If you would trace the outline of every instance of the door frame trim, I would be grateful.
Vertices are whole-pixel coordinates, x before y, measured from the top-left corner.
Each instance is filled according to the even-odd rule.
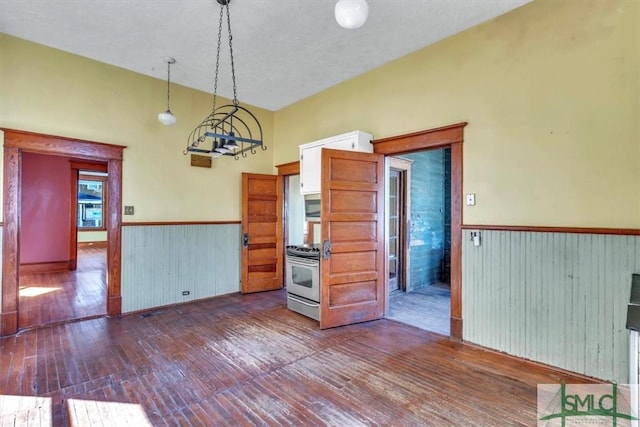
[[[80,178],[80,170],[85,170],[90,171],[107,173],[107,164],[103,163],[97,163],[84,161],[82,162],[71,160],[70,163],[71,174],[70,209],[70,263],[70,270],[77,270],[78,227],[77,224],[78,200],[78,182]],[[103,198],[108,204],[107,194],[105,194],[103,189]],[[103,215],[103,220],[104,228],[106,231],[106,217]],[[108,191],[108,184],[105,186]],[[103,207],[103,213],[105,212]],[[105,231],[101,229],[100,231]]]
[[[408,236],[409,226],[409,214],[411,207],[411,194],[409,184],[411,181],[411,172],[413,160],[401,158],[393,156],[386,156],[389,160],[388,165],[388,169],[395,169],[399,171],[403,181],[402,185],[404,194],[402,198],[405,200],[402,203],[405,210],[401,216],[404,221],[400,226],[401,257],[400,255],[397,260],[402,261],[401,273],[398,280],[402,279],[402,284],[405,289],[410,289],[411,280],[410,279],[410,257],[408,257],[409,249],[409,240]],[[385,301],[385,313],[388,313],[388,308],[389,300]],[[388,189],[385,189],[385,199],[388,198]],[[385,240],[389,240],[389,235],[385,231]],[[388,249],[388,245],[385,247]]]
[[[282,184],[279,189],[280,194],[279,196],[282,201],[282,234],[284,242],[289,242],[289,234],[288,232],[289,226],[288,222],[290,221],[288,213],[289,211],[289,198],[288,181],[290,176],[300,175],[300,161],[299,160],[277,165],[276,166],[278,173],[282,178]],[[287,274],[285,262],[284,261],[282,267],[283,282],[287,283]],[[286,245],[283,245],[283,259],[286,259]]]
[[[19,230],[21,181],[20,177],[22,152],[30,152],[51,155],[65,156],[74,158],[107,163],[108,177],[108,204],[107,293],[107,314],[111,316],[121,315],[121,218],[122,174],[123,146],[3,128],[4,136],[3,204],[2,279],[2,310],[0,314],[0,337],[15,334],[18,330],[19,290]]]
[[[462,148],[464,132],[467,121],[413,133],[389,137],[372,141],[374,152],[386,155],[398,155],[427,149],[444,148],[450,147],[451,151],[451,275],[451,303],[450,338],[457,340],[462,340],[462,327],[463,323],[462,314],[462,203],[463,169],[463,152]]]

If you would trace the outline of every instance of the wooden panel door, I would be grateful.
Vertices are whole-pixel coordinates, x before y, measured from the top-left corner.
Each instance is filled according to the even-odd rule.
[[[242,181],[242,270],[241,293],[248,293],[280,289],[283,285],[283,263],[282,212],[282,181],[280,176],[242,173]]]
[[[384,257],[384,164],[382,155],[338,150],[322,149],[322,207],[321,218],[323,253],[321,268],[320,328],[327,328],[378,319],[384,315],[385,262]]]

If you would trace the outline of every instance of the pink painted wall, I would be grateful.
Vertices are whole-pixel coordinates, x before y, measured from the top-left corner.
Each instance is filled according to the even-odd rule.
[[[20,264],[65,261],[69,260],[69,244],[70,228],[69,224],[70,208],[71,174],[69,159],[64,157],[27,153],[22,154],[21,193],[20,244]]]

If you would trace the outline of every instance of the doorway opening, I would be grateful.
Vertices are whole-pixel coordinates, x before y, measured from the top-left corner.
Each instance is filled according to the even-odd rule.
[[[107,163],[93,163],[65,157],[25,152],[22,157],[20,202],[21,206],[20,229],[19,315],[18,328],[23,329],[106,314],[106,266],[107,230],[106,226],[107,184]]]
[[[36,274],[21,273],[19,279],[19,329],[24,329],[74,320],[106,315],[107,284],[106,279],[106,272],[107,268],[106,257],[107,248],[106,244],[101,246],[82,246],[77,249],[77,268],[73,270],[40,273]]]
[[[451,299],[451,150],[447,147],[388,157],[387,180],[387,226],[389,302],[388,318],[444,335],[450,336]]]
[[[121,221],[122,157],[124,146],[114,145],[8,129],[2,129],[4,133],[3,207],[4,219],[2,230],[2,251],[3,255],[2,276],[2,304],[0,314],[0,336],[15,334],[19,328],[19,311],[25,307],[19,307],[20,297],[20,264],[22,263],[20,245],[22,208],[21,203],[21,168],[23,156],[29,153],[35,153],[104,164],[108,172],[107,231],[108,237],[106,250],[107,256],[106,268],[108,280],[102,304],[106,305],[106,313],[113,316],[121,314],[121,288],[120,284],[121,244]],[[70,251],[77,246],[68,243],[67,262],[72,265],[74,258]],[[72,217],[67,216],[69,225]]]

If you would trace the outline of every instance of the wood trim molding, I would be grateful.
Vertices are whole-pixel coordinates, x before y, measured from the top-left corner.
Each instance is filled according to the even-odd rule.
[[[462,341],[462,321],[461,317],[453,317],[453,315],[450,319],[450,333],[451,339],[455,340],[456,341]]]
[[[284,163],[286,164],[275,165],[278,169],[278,175],[295,175],[300,174],[300,162],[298,161],[293,161],[295,162]]]
[[[2,246],[3,250],[2,271],[2,313],[0,317],[0,336],[15,334],[18,330],[19,292],[19,238],[20,198],[20,168],[22,152],[32,152],[50,155],[59,155],[94,162],[108,163],[109,205],[108,241],[107,310],[109,315],[121,315],[120,295],[121,269],[120,261],[121,255],[121,225],[120,221],[121,203],[122,159],[124,146],[107,144],[3,128],[4,134],[3,204],[4,222],[2,231],[3,237]]]
[[[107,173],[108,171],[108,164],[100,162],[80,161],[72,160],[70,162],[70,168],[85,171],[89,171]]]
[[[4,164],[3,205],[3,221],[4,219],[2,246],[2,304],[0,330],[0,337],[16,333],[18,329],[19,263],[19,235],[18,230],[19,226],[20,186],[20,150],[16,147],[7,146],[7,136],[5,132]]]
[[[404,180],[403,185],[407,186],[406,194],[406,198],[400,203],[404,202],[405,212],[404,218],[406,230],[410,227],[411,197],[410,187],[412,166],[414,162],[413,160],[394,157],[389,158],[389,167],[404,171]],[[410,243],[406,231],[404,235],[398,236],[401,246],[398,260],[404,264],[399,275],[405,284],[404,289],[411,289],[411,276],[410,278],[411,265],[409,253],[410,253]],[[385,304],[385,311],[388,311],[388,300]]]
[[[107,314],[111,316],[116,316],[121,314],[121,233],[122,189],[122,161],[119,159],[109,159],[108,163],[107,192],[108,190],[107,201],[108,205],[106,218],[104,218],[107,224],[107,277],[109,277],[107,291]]]
[[[77,270],[77,253],[78,243],[77,238],[79,229],[77,224],[78,212],[78,181],[84,176],[80,174],[81,170],[108,173],[108,164],[102,162],[82,161],[70,160],[71,176],[70,211],[70,270]],[[107,195],[104,190],[108,188],[107,183],[108,179],[105,175],[104,177],[91,177],[87,179],[95,179],[103,182],[103,227],[96,229],[84,229],[94,231],[106,231],[106,210],[108,207]]]
[[[307,230],[308,230],[306,235],[304,235],[304,243],[309,244],[313,244],[314,242],[315,231],[316,227],[319,228],[321,227],[321,223],[316,221],[308,221],[307,224]]]
[[[2,128],[5,134],[4,147],[14,147],[24,151],[46,154],[60,155],[96,161],[103,161],[111,159],[115,159],[122,160],[123,156],[122,153],[126,146],[96,142],[72,138],[36,133],[20,130],[6,128]]]
[[[15,310],[9,311],[0,313],[0,336],[6,336],[15,333],[10,331],[17,331],[18,327],[18,312]]]
[[[453,340],[462,340],[462,327],[463,323],[462,314],[462,205],[463,171],[463,133],[466,122],[459,123],[404,135],[396,136],[372,141],[374,152],[389,155],[396,155],[429,149],[450,147],[451,151],[451,264],[450,270],[451,302],[450,335]]]
[[[450,191],[451,205],[450,231],[451,235],[450,260],[451,311],[450,336],[456,340],[462,340],[463,323],[462,314],[462,208],[463,186],[463,155],[462,142],[458,142],[450,145],[451,153],[451,187]]]
[[[474,225],[466,224],[461,227],[466,230],[480,230],[503,231],[534,232],[564,233],[585,234],[619,235],[632,236],[640,236],[640,229],[606,228],[571,227],[543,226],[519,226],[497,225]]]
[[[187,225],[222,225],[241,224],[241,221],[160,221],[156,222],[123,222],[121,226],[164,226]]]
[[[122,317],[129,316],[138,316],[146,313],[150,313],[157,312],[181,306],[187,304],[191,304],[195,302],[202,302],[207,301],[214,300],[223,296],[228,296],[233,295],[240,296],[242,292],[233,292],[228,294],[222,295],[211,296],[187,301],[179,302],[147,308],[126,312]]]
[[[75,176],[76,181],[72,190],[71,198],[74,204],[73,208],[74,212],[73,220],[77,231],[106,231],[108,228],[107,222],[108,218],[106,212],[108,205],[108,175],[104,176],[98,176],[88,175],[80,173],[80,170],[72,168],[72,171],[76,171]],[[80,180],[102,182],[102,219],[103,217],[102,227],[77,227],[77,208],[78,204],[77,200],[78,194],[78,185]]]
[[[463,131],[468,122],[459,123],[409,134],[373,140],[374,152],[387,155],[396,155],[421,150],[444,147],[463,142]]]
[[[63,261],[47,262],[21,264],[19,270],[19,275],[42,274],[58,272],[62,272],[71,270],[71,260],[67,260]]]
[[[287,225],[290,220],[289,215],[289,188],[288,188],[290,176],[299,175],[300,173],[300,161],[299,160],[291,162],[277,165],[276,166],[278,170],[278,175],[282,177],[282,185],[279,186],[277,197],[284,202],[280,212],[282,219],[282,234],[284,242],[289,242],[289,231]],[[282,277],[286,282],[286,267],[284,261],[282,264]],[[303,236],[306,240],[307,235]]]
[[[79,249],[82,248],[107,248],[108,246],[108,242],[106,241],[89,241],[85,242],[78,242],[78,244],[77,245]]]
[[[69,260],[70,270],[77,270],[77,237],[78,197],[77,198],[78,191],[78,182],[79,170],[72,167],[70,170],[70,182],[69,209],[70,214],[69,217]]]
[[[519,370],[525,369],[529,372],[533,372],[540,369],[556,372],[556,376],[559,383],[564,382],[564,378],[569,377],[573,379],[577,378],[585,384],[598,384],[607,383],[609,382],[595,377],[591,377],[581,373],[567,370],[556,366],[543,363],[517,356],[501,351],[480,345],[472,342],[466,341],[464,345],[492,355],[497,355],[505,360],[504,366],[514,367]]]

